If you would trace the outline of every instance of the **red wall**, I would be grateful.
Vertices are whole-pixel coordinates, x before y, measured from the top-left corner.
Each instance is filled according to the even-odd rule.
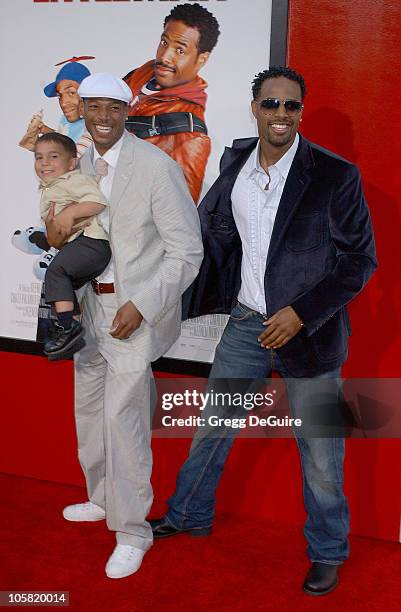
[[[360,166],[376,232],[380,268],[366,290],[351,306],[353,331],[350,356],[344,374],[354,377],[399,377],[401,373],[401,344],[399,299],[401,295],[400,222],[398,211],[400,174],[398,158],[401,121],[399,58],[401,54],[401,3],[375,0],[290,0],[289,43],[289,64],[305,76],[308,87],[302,131],[307,137],[355,162]],[[0,353],[0,361],[3,378],[2,438],[0,448],[0,471],[69,483],[83,483],[77,459],[73,417],[72,365],[68,363],[49,363],[43,358]],[[239,440],[234,446],[218,494],[219,510],[292,523],[303,521],[301,482],[297,452],[293,440]],[[401,483],[400,440],[351,440],[347,442],[346,489],[350,500],[353,533],[398,540],[401,508]],[[189,446],[188,440],[154,440],[154,484],[156,499],[163,500],[172,492],[176,474]]]
[[[290,0],[288,64],[304,75],[308,90],[301,129],[305,136],[356,163],[362,171],[363,182],[374,225],[379,263],[379,269],[362,295],[357,298],[351,306],[352,324],[354,335],[345,373],[354,377],[401,377],[401,222],[399,213],[401,178],[400,162],[401,144],[401,87],[400,83],[401,47],[401,2],[386,0]]]
[[[401,55],[401,3],[388,0],[290,0],[288,64],[305,76],[308,90],[301,128],[305,136],[356,163],[362,171],[363,182],[374,225],[379,263],[379,269],[365,290],[350,306],[353,332],[349,359],[343,371],[347,377],[399,378],[401,374],[401,222],[399,213],[401,177],[400,165],[401,111],[400,59]],[[401,511],[401,446],[398,440],[378,440],[374,443],[361,441],[349,445],[347,469],[353,502],[353,521],[362,531],[375,523],[379,532],[398,533]]]

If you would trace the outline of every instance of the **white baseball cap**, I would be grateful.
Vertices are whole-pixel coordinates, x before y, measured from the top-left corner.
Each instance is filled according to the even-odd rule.
[[[132,98],[132,92],[128,85],[120,78],[108,73],[95,73],[85,78],[81,83],[78,90],[78,93],[81,98],[108,98],[118,100],[128,104]]]

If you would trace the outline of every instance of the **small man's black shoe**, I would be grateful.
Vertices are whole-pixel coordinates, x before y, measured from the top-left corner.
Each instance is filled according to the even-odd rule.
[[[54,330],[51,339],[46,342],[43,350],[44,354],[48,356],[49,360],[68,359],[77,351],[81,349],[84,345],[83,337],[85,332],[80,323],[73,318],[71,327],[66,330],[63,326],[56,322],[54,325]]]
[[[155,539],[167,537],[184,533],[188,533],[192,536],[206,536],[210,535],[212,531],[212,527],[201,528],[188,528],[178,529],[171,525],[165,517],[161,517],[163,518],[149,520],[152,529],[153,535]]]
[[[310,595],[318,596],[327,594],[334,590],[338,583],[338,565],[334,565],[317,562],[313,562],[312,565],[307,574],[303,586],[303,590]]]
[[[72,359],[74,354],[81,350],[86,344],[84,337],[80,337],[70,348],[60,353],[51,353],[47,356],[49,361],[64,360]]]

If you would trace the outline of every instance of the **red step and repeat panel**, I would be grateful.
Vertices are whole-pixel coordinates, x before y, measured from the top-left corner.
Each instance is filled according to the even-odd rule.
[[[344,369],[345,377],[377,379],[378,386],[384,390],[401,377],[401,259],[400,176],[398,160],[400,155],[401,106],[396,102],[401,96],[399,73],[401,49],[401,6],[400,2],[369,0],[315,0],[311,2],[290,0],[289,7],[287,60],[289,65],[304,75],[308,89],[303,117],[302,130],[305,136],[357,164],[361,170],[364,188],[374,225],[379,264],[378,270],[363,293],[349,306],[353,330],[349,357]],[[401,445],[399,439],[348,441],[347,488],[351,503],[353,528],[361,532],[400,541],[401,492]],[[394,396],[394,410],[401,411],[401,399]]]

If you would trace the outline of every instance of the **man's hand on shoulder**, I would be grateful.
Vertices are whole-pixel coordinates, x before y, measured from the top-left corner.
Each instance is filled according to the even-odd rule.
[[[130,300],[118,309],[113,321],[111,331],[110,329],[110,334],[113,338],[120,339],[128,339],[135,330],[139,328],[143,319],[143,317],[134,304]]]
[[[286,344],[300,331],[303,326],[303,323],[295,311],[290,305],[279,310],[262,324],[268,327],[258,338],[258,340],[263,348],[270,349],[280,348]]]

